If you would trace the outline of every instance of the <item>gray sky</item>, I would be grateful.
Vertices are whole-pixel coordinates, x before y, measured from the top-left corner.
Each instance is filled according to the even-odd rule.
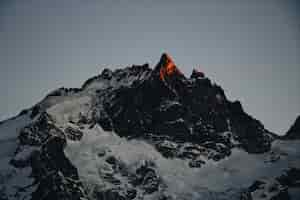
[[[50,91],[61,86],[70,87],[79,87],[86,79],[99,73],[105,67],[115,68],[133,64],[142,64],[147,62],[153,65],[157,63],[162,52],[168,52],[173,58],[178,66],[186,75],[190,75],[192,68],[199,66],[213,80],[222,86],[230,100],[239,99],[247,112],[263,122],[267,128],[278,133],[284,133],[300,113],[300,6],[297,0],[239,0],[185,0],[168,1],[158,0],[71,0],[0,0],[0,120],[12,116],[42,99]]]

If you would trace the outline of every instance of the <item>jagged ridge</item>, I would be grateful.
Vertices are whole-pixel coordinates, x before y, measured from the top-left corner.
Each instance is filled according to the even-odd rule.
[[[262,124],[244,111],[240,102],[232,102],[226,97],[222,88],[215,84],[202,73],[194,70],[189,79],[182,74],[168,54],[163,54],[155,68],[151,69],[148,64],[115,70],[104,69],[101,74],[86,81],[81,88],[61,88],[50,93],[47,97],[32,108],[24,111],[17,117],[6,122],[0,123],[0,130],[13,130],[17,137],[8,140],[0,138],[1,145],[13,142],[17,149],[9,155],[8,177],[22,176],[35,180],[29,184],[18,183],[16,187],[12,177],[0,182],[0,193],[3,199],[86,199],[90,198],[101,199],[193,199],[197,198],[212,199],[220,198],[249,200],[268,189],[270,183],[259,180],[260,188],[255,183],[244,189],[233,189],[224,193],[207,190],[199,189],[198,184],[190,183],[188,179],[183,180],[195,188],[184,187],[187,191],[179,191],[178,197],[172,195],[170,182],[175,177],[181,177],[171,171],[168,176],[163,176],[162,171],[166,172],[166,163],[176,168],[175,164],[180,164],[179,174],[184,174],[192,179],[195,168],[205,168],[206,164],[213,168],[212,163],[220,162],[220,167],[235,169],[233,166],[241,159],[258,162],[246,153],[263,153],[267,163],[282,162],[287,151],[284,143],[270,151],[272,142],[277,137],[264,128]],[[298,178],[288,176],[283,177],[271,193],[275,198],[286,197],[290,194],[284,186],[297,187]],[[20,120],[25,120],[19,126],[7,128],[7,124]],[[298,174],[298,169],[293,169],[292,172]],[[0,177],[5,177],[0,169]],[[235,162],[228,166],[231,159]],[[209,174],[215,179],[220,177]],[[197,196],[187,196],[193,193]],[[233,153],[238,150],[241,154]],[[219,169],[214,169],[217,174]],[[30,173],[25,171],[31,169]]]
[[[152,70],[145,66],[134,66],[123,71],[118,71],[112,72],[107,69],[98,77],[93,79],[93,81],[89,81],[83,86],[90,87],[97,82],[98,84],[107,81],[107,85],[113,85],[114,79],[119,79],[119,83],[127,79],[132,79],[131,83],[122,84],[118,87],[106,87],[97,90],[98,105],[102,110],[98,112],[105,113],[104,118],[95,119],[107,130],[113,130],[121,136],[137,137],[146,136],[145,134],[150,133],[156,135],[166,135],[176,139],[187,140],[195,142],[202,142],[212,140],[219,140],[224,142],[230,138],[224,138],[220,134],[226,132],[234,133],[232,137],[241,143],[241,146],[249,152],[263,152],[269,149],[272,136],[270,132],[265,129],[261,123],[245,113],[242,108],[240,102],[232,102],[227,99],[222,88],[216,84],[212,84],[210,80],[195,72],[188,79],[181,73],[167,54],[163,54],[157,66]]]

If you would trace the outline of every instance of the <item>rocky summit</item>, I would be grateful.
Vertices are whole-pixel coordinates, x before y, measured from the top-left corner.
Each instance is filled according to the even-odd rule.
[[[190,200],[214,199],[227,200],[258,200],[300,199],[300,161],[299,118],[284,137],[280,137],[264,128],[262,123],[245,112],[239,101],[232,101],[227,98],[222,87],[213,82],[201,72],[194,69],[190,77],[186,77],[168,54],[164,53],[156,66],[151,69],[148,64],[133,66],[115,70],[105,69],[98,75],[89,79],[79,88],[60,88],[50,93],[40,102],[13,118],[0,122],[0,200],[14,199],[35,200],[51,200],[55,199],[72,200]]]

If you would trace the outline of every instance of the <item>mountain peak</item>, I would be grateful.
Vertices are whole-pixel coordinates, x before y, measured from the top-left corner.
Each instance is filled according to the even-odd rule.
[[[160,62],[173,63],[174,64],[173,60],[169,54],[165,53],[163,53],[160,59]]]
[[[161,57],[158,65],[160,78],[161,80],[165,80],[165,78],[171,75],[176,74],[182,74],[178,69],[172,59],[167,53],[163,53]]]

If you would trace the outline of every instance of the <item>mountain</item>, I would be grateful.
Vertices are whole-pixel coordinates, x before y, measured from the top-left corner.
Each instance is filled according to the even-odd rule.
[[[288,131],[284,136],[283,138],[286,139],[300,139],[300,116],[298,116],[296,120],[289,130]]]
[[[300,179],[300,141],[289,138],[284,140],[264,128],[262,123],[245,112],[239,101],[230,101],[220,86],[214,83],[202,73],[194,69],[190,77],[185,77],[168,54],[163,54],[157,65],[152,69],[148,64],[131,66],[113,71],[105,69],[98,75],[89,79],[79,88],[61,88],[52,92],[31,108],[24,110],[17,116],[0,123],[0,200],[12,199],[41,200],[59,199],[68,200],[98,199],[109,200],[146,200],[150,199],[167,200],[229,199],[234,200],[269,199],[299,199],[300,195],[299,183]]]

